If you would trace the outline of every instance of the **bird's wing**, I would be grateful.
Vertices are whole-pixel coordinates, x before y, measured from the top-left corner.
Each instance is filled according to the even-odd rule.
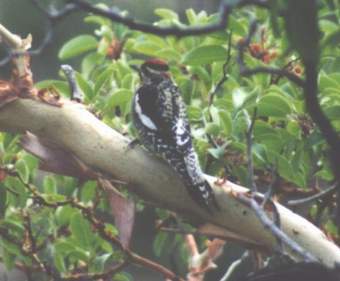
[[[157,87],[153,85],[144,85],[138,89],[137,96],[137,101],[139,108],[135,108],[138,114],[140,119],[146,127],[156,132],[164,142],[177,148],[178,152],[184,151],[192,145],[191,138],[190,127],[186,113],[186,108],[184,102],[181,97],[177,87],[172,84],[167,87]]]

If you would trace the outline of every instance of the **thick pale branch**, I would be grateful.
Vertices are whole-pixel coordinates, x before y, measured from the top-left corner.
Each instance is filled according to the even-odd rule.
[[[154,157],[139,147],[132,149],[128,149],[129,140],[103,123],[85,109],[82,105],[65,101],[62,107],[56,107],[39,101],[28,99],[17,99],[0,109],[0,130],[21,133],[29,131],[37,135],[51,140],[64,149],[70,151],[81,160],[93,168],[122,181],[127,182],[131,192],[137,193],[146,200],[159,207],[171,209],[184,216],[193,223],[208,223],[218,227],[214,232],[229,238],[238,239],[247,244],[270,251],[276,248],[277,242],[268,229],[265,228],[251,209],[240,202],[237,195],[248,191],[244,187],[228,182],[220,186],[214,185],[218,202],[221,207],[221,212],[211,215],[198,207],[190,198],[181,182],[171,168],[161,160]],[[277,209],[280,216],[282,228],[285,233],[317,258],[325,265],[333,267],[336,262],[340,263],[340,251],[320,230],[303,218],[295,214],[277,203]],[[208,180],[213,184],[217,178],[207,176]]]
[[[6,27],[1,24],[0,25],[0,42],[3,41],[11,50],[14,55],[17,54],[18,56],[14,57],[13,61],[14,61],[19,77],[25,76],[27,74],[28,70],[26,66],[27,66],[27,61],[26,57],[21,54],[24,54],[31,46],[31,44],[32,38],[30,34],[26,39],[23,39],[16,35],[10,32]]]

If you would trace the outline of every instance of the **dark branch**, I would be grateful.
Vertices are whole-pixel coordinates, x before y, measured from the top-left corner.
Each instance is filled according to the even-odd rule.
[[[318,74],[317,67],[316,63],[312,62],[304,61],[306,76],[306,80],[304,90],[305,101],[307,110],[313,121],[315,122],[322,134],[330,148],[330,153],[329,155],[332,168],[336,180],[339,184],[340,180],[340,138],[334,127],[332,125],[330,121],[324,113],[319,102],[318,97]],[[338,183],[337,205],[337,213],[336,218],[338,227],[340,227],[340,187]]]
[[[76,80],[75,73],[74,69],[69,65],[62,65],[61,68],[63,71],[68,81],[71,91],[71,99],[80,103],[83,102],[84,96],[82,91],[78,85]]]
[[[204,26],[182,27],[176,26],[164,27],[160,27],[145,23],[136,21],[135,19],[125,16],[121,15],[116,9],[104,9],[94,6],[86,1],[80,0],[70,0],[70,2],[78,6],[82,10],[106,17],[110,19],[114,22],[122,24],[126,26],[131,29],[163,36],[170,35],[174,35],[179,37],[193,35],[201,35],[218,31],[223,30],[227,25],[227,21],[232,9],[231,5],[222,4],[219,12],[219,20],[215,23],[208,25]],[[244,2],[250,2],[248,1],[241,1]]]
[[[250,76],[261,73],[265,73],[269,74],[276,75],[287,78],[287,79],[301,87],[304,87],[305,83],[303,79],[302,79],[298,76],[284,69],[275,68],[271,67],[260,67],[262,66],[251,69],[249,69],[245,68],[240,71],[240,74],[244,76]]]
[[[94,14],[103,16],[113,21],[124,25],[131,29],[162,36],[173,35],[178,37],[198,35],[202,35],[223,30],[227,27],[228,22],[228,18],[234,7],[241,7],[249,5],[254,5],[263,8],[269,8],[269,5],[266,0],[241,0],[235,4],[228,4],[221,1],[219,12],[219,20],[209,25],[180,27],[180,26],[161,27],[146,23],[136,21],[135,19],[121,15],[116,8],[106,9],[99,8],[83,0],[68,0],[68,3],[60,10],[51,9],[46,9],[41,5],[39,0],[31,0],[36,7],[46,16],[47,25],[45,36],[37,48],[24,53],[14,52],[9,51],[7,56],[0,60],[0,67],[6,65],[13,57],[27,53],[31,55],[39,55],[51,42],[53,38],[55,26],[63,19],[70,14],[80,10],[90,12]]]

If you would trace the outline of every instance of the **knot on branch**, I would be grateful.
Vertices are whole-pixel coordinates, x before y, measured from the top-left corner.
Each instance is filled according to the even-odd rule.
[[[13,101],[18,98],[18,94],[17,89],[13,83],[8,81],[4,81],[0,80],[0,108]]]

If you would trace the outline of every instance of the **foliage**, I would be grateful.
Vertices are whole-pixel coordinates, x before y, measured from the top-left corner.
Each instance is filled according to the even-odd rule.
[[[134,90],[138,87],[139,77],[130,65],[138,65],[147,57],[157,57],[169,61],[172,76],[186,101],[195,144],[203,168],[209,174],[226,177],[245,185],[248,183],[247,173],[246,132],[256,107],[257,112],[253,135],[253,153],[255,173],[258,184],[264,192],[277,173],[276,192],[284,196],[289,190],[301,195],[316,188],[328,186],[334,179],[329,163],[326,144],[320,132],[306,113],[303,94],[300,88],[283,77],[266,74],[260,74],[246,78],[239,76],[239,66],[236,62],[237,46],[248,34],[249,21],[256,18],[260,26],[245,53],[245,62],[249,68],[257,66],[271,66],[287,70],[303,78],[304,72],[301,58],[320,58],[319,69],[319,99],[324,111],[336,129],[340,130],[340,49],[339,9],[334,9],[335,1],[319,1],[318,22],[320,33],[316,34],[316,23],[309,24],[309,14],[296,1],[290,0],[287,5],[291,15],[285,21],[276,15],[286,1],[279,1],[268,11],[258,8],[236,11],[230,16],[228,27],[225,31],[202,36],[177,38],[171,36],[163,37],[133,31],[99,16],[89,15],[84,21],[95,26],[94,34],[79,35],[64,44],[59,53],[59,58],[64,61],[77,56],[81,56],[81,65],[77,74],[77,81],[85,96],[85,102],[111,127],[132,137],[135,133],[131,125],[130,104]],[[19,147],[18,136],[1,133],[0,158],[2,167],[9,167],[16,172],[12,174],[0,171],[0,241],[3,260],[9,270],[19,263],[29,267],[36,262],[29,254],[32,247],[36,247],[39,258],[47,260],[64,276],[77,272],[102,272],[107,265],[121,261],[124,255],[100,235],[82,211],[69,204],[61,205],[57,203],[72,198],[101,213],[110,213],[109,205],[103,191],[93,182],[82,183],[73,178],[44,173],[37,169],[37,160]],[[215,21],[217,16],[188,9],[183,19],[172,10],[158,9],[154,12],[159,18],[157,25],[197,26]],[[322,224],[334,238],[338,238],[338,233],[332,221],[332,206],[324,207],[321,201],[314,205],[310,212],[311,218]],[[168,245],[183,244],[181,236],[159,232],[154,242],[154,252],[158,256],[169,254]],[[37,88],[55,88],[61,95],[69,97],[68,84],[62,79],[37,82]],[[53,205],[42,204],[32,193],[32,185],[40,196]],[[27,217],[29,217],[34,239],[34,246],[27,232]],[[131,275],[115,274],[112,280],[131,280]],[[320,47],[310,48],[314,37],[320,41]],[[111,222],[106,225],[115,235],[117,231]],[[164,219],[169,215],[164,210],[157,213]],[[181,259],[186,262],[186,251],[181,249]],[[225,78],[225,82],[216,90],[216,85]],[[224,67],[228,75],[223,74]]]

